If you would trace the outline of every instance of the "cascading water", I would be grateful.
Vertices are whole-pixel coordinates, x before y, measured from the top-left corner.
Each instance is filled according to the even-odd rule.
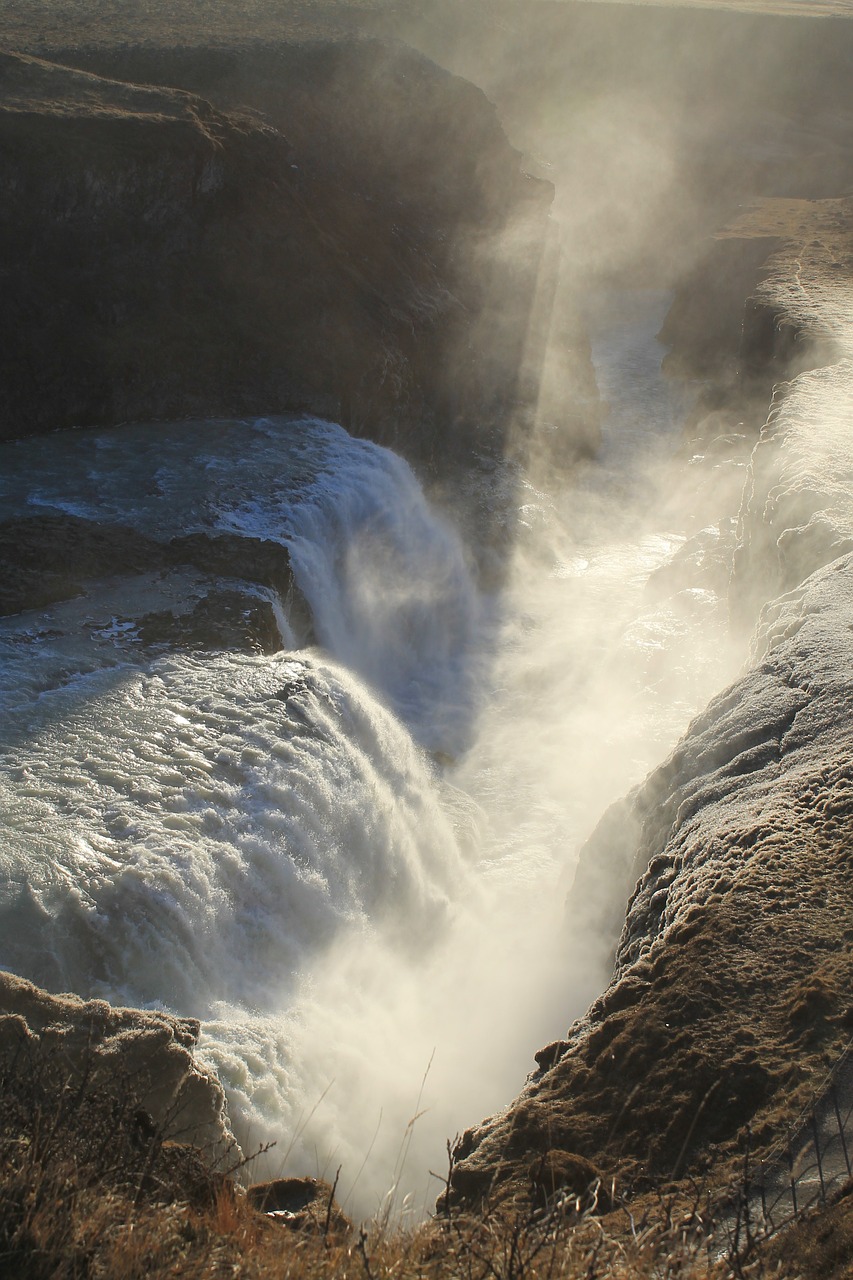
[[[21,945],[34,951],[38,980],[102,994],[119,992],[145,1005],[164,998],[185,1012],[224,998],[252,1006],[287,1003],[294,976],[313,953],[366,920],[407,947],[419,947],[444,926],[448,892],[463,874],[451,827],[435,800],[424,763],[401,725],[344,670],[308,655],[260,658],[222,654],[208,658],[169,656],[145,664],[90,673],[42,696],[34,708],[9,709],[2,797],[9,828],[4,851],[4,878],[32,903],[27,913],[10,897],[3,912],[2,961],[14,968]]]
[[[82,599],[5,621],[0,630],[5,675],[0,800],[6,830],[0,880],[0,963],[43,984],[203,1017],[202,1052],[224,1079],[235,1131],[245,1147],[278,1139],[259,1172],[341,1173],[341,1197],[356,1215],[374,1212],[391,1186],[414,1195],[413,1213],[423,1213],[439,1187],[425,1177],[451,1135],[515,1094],[538,1044],[559,1034],[603,974],[564,975],[555,944],[574,856],[606,803],[644,775],[726,675],[716,602],[707,592],[654,604],[642,592],[651,572],[671,558],[683,535],[624,518],[624,488],[650,450],[637,447],[631,424],[662,412],[659,379],[648,404],[637,404],[623,387],[621,410],[612,412],[607,467],[592,471],[566,496],[519,487],[519,549],[501,600],[480,596],[452,527],[430,508],[408,466],[388,452],[314,419],[192,424],[73,433],[3,450],[3,500],[8,511],[65,510],[159,534],[223,529],[286,542],[323,650],[261,655],[158,652],[145,647],[115,601],[170,589],[168,582],[102,583]],[[600,355],[601,374],[625,359],[625,342]],[[646,339],[654,315],[632,329]]]
[[[472,718],[476,660],[481,634],[480,606],[460,541],[430,508],[409,466],[393,453],[354,439],[332,424],[315,422],[312,429],[315,448],[322,439],[324,463],[312,482],[299,491],[284,512],[278,494],[267,503],[257,497],[220,510],[221,526],[265,537],[277,530],[290,551],[295,574],[310,607],[319,643],[384,697],[420,743],[448,752],[461,749]]]

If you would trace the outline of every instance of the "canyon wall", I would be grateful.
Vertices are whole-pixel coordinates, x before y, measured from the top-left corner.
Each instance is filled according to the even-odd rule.
[[[852,1030],[848,836],[853,818],[850,615],[853,561],[848,555],[820,571],[765,615],[763,656],[741,680],[710,704],[669,759],[612,819],[586,855],[609,858],[609,889],[639,877],[627,910],[611,982],[565,1039],[540,1052],[536,1077],[511,1107],[462,1139],[452,1185],[461,1200],[529,1195],[538,1160],[584,1157],[627,1192],[690,1174],[720,1182],[735,1175],[747,1123],[755,1148],[772,1144]],[[566,973],[581,962],[567,942]],[[579,874],[578,893],[590,889],[590,877]],[[583,905],[575,902],[574,926],[583,918]]]
[[[484,94],[409,50],[378,41],[279,46],[236,53],[219,50],[56,53],[61,62],[77,58],[78,69],[11,52],[0,61],[3,317],[0,347],[0,434],[7,439],[72,425],[310,409],[413,456],[443,464],[481,449],[501,453],[509,426],[535,395],[537,352],[535,309],[552,189],[525,174]]]
[[[760,202],[728,233],[742,240],[723,252],[743,264],[752,291],[743,308],[739,337],[729,337],[724,393],[713,413],[701,400],[697,418],[706,440],[726,429],[755,404],[761,382],[785,368],[790,380],[776,385],[768,418],[748,456],[737,521],[730,521],[727,550],[714,543],[728,574],[734,626],[752,630],[751,655],[742,677],[695,719],[673,753],[640,787],[609,810],[582,852],[569,901],[562,963],[572,976],[590,966],[589,935],[597,937],[605,989],[563,1039],[541,1050],[528,1085],[510,1108],[465,1134],[458,1146],[450,1199],[463,1204],[504,1197],[516,1202],[583,1192],[594,1177],[634,1193],[692,1176],[722,1189],[740,1173],[746,1143],[756,1159],[782,1134],[852,1034],[850,836],[853,825],[853,651],[849,621],[853,604],[850,503],[853,486],[853,379],[850,358],[849,268],[853,221],[850,201],[770,201]],[[684,556],[683,583],[697,585],[706,566],[696,549]],[[696,336],[683,327],[674,357],[688,367]],[[765,316],[763,349],[755,340],[755,316]],[[790,358],[781,361],[779,333]]]

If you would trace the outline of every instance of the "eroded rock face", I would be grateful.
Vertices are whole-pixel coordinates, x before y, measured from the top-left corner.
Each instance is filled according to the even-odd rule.
[[[253,51],[139,49],[107,54],[61,52],[64,63],[76,57],[81,70],[11,53],[0,58],[0,130],[4,151],[0,237],[6,320],[0,330],[0,436],[22,436],[63,426],[308,408],[413,456],[443,461],[481,447],[501,450],[506,424],[527,392],[522,375],[552,188],[525,175],[484,94],[409,50],[369,41],[285,46]],[[527,227],[524,252],[514,230],[512,253],[504,254],[500,240],[508,227]]]
[[[200,1028],[199,1022],[159,1013],[115,1007],[102,1000],[85,1001],[73,995],[53,996],[11,973],[0,972],[0,1056],[7,1090],[28,1090],[35,1079],[54,1072],[58,1086],[74,1090],[113,1094],[123,1111],[136,1106],[141,1139],[157,1134],[158,1140],[178,1140],[204,1149],[211,1162],[236,1166],[241,1156],[227,1121],[224,1092],[215,1076],[200,1065],[194,1055]]]
[[[474,1201],[488,1194],[524,1195],[524,1172],[533,1154],[556,1148],[592,1159],[609,1175],[641,1185],[645,1178],[673,1178],[711,1166],[720,1179],[748,1122],[757,1148],[773,1139],[778,1123],[797,1109],[797,1088],[847,1040],[853,1020],[851,1000],[853,916],[848,892],[853,805],[853,646],[849,622],[853,607],[853,555],[830,564],[765,612],[761,628],[763,654],[758,664],[699,716],[675,751],[592,842],[597,859],[610,857],[610,881],[639,879],[629,905],[611,984],[565,1039],[540,1057],[540,1071],[510,1109],[463,1137],[452,1185],[459,1200]]]
[[[721,586],[727,550],[734,567],[728,592],[735,617],[753,631],[750,667],[697,718],[672,754],[642,786],[610,808],[583,850],[569,904],[576,936],[567,937],[563,962],[573,982],[594,967],[607,987],[565,1037],[539,1051],[536,1076],[509,1110],[463,1137],[453,1187],[460,1201],[472,1201],[490,1193],[525,1198],[525,1161],[550,1149],[582,1155],[630,1186],[693,1175],[724,1184],[749,1124],[754,1156],[777,1137],[850,1035],[853,920],[848,889],[853,821],[853,632],[853,527],[850,515],[853,469],[850,439],[853,335],[848,276],[853,229],[848,201],[777,200],[758,202],[733,229],[753,250],[735,246],[711,256],[735,264],[734,281],[722,280],[730,320],[738,270],[767,256],[741,331],[730,336],[720,375],[754,357],[753,374],[787,371],[749,459],[736,528],[702,531],[659,579],[659,585],[712,572]],[[732,392],[723,385],[721,419],[744,404],[744,382]],[[766,319],[763,349],[753,328],[762,314]],[[709,416],[707,435],[720,428]]]

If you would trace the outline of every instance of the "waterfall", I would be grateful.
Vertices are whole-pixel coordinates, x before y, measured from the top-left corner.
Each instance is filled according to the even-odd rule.
[[[404,729],[346,670],[308,655],[174,657],[83,675],[44,695],[34,713],[24,706],[8,720],[0,793],[5,825],[0,963],[50,986],[147,1005],[163,1000],[183,1013],[203,1014],[218,999],[268,1008],[286,1007],[297,972],[345,930],[370,927],[410,948],[426,947],[446,925],[448,897],[463,872],[452,828],[436,799],[426,763]]]
[[[289,548],[296,579],[311,608],[316,634],[323,647],[372,686],[422,743],[452,756],[466,744],[474,707],[476,658],[484,640],[482,609],[459,538],[428,503],[410,467],[401,458],[371,442],[353,439],[337,425],[312,422],[312,451],[322,442],[322,466],[285,509],[272,510],[254,494],[251,501],[219,511],[221,527],[281,538]]]
[[[459,945],[460,914],[477,918],[476,803],[443,780],[428,751],[458,752],[472,729],[482,607],[459,538],[428,504],[408,465],[391,453],[315,419],[266,419],[248,423],[190,424],[58,437],[52,452],[6,449],[5,488],[8,505],[95,515],[160,537],[184,530],[230,531],[285,542],[324,649],[270,655],[157,653],[140,644],[133,619],[114,616],[116,585],[91,586],[85,597],[5,621],[0,629],[3,670],[4,747],[0,761],[0,802],[6,833],[0,866],[0,963],[49,987],[203,1018],[203,1051],[227,1085],[233,1123],[244,1146],[275,1137],[304,1165],[314,1147],[343,1148],[351,1182],[377,1120],[352,1102],[383,1093],[381,1065],[365,1094],[367,1062],[385,1016],[388,1078],[387,1124],[354,1206],[370,1213],[394,1170],[390,1149],[406,1126],[400,1035],[409,1038],[413,1076],[422,1075],[437,1021],[416,992],[439,956]],[[292,1142],[325,1068],[336,1055],[338,1087],[302,1142]],[[149,574],[128,593],[147,600]]]
[[[605,973],[563,973],[557,944],[576,853],[606,804],[644,777],[732,668],[722,642],[725,609],[711,590],[646,591],[648,582],[684,545],[686,533],[651,500],[627,517],[632,480],[660,450],[654,334],[662,301],[655,299],[614,344],[597,343],[613,406],[603,468],[589,468],[563,493],[545,493],[511,471],[482,481],[515,494],[518,543],[502,595],[483,598],[451,521],[428,502],[409,466],[388,451],[311,417],[148,425],[58,435],[21,446],[0,446],[3,499],[9,512],[70,511],[161,538],[193,531],[226,531],[285,543],[321,648],[266,655],[155,650],[141,643],[131,610],[165,589],[157,575],[88,586],[82,598],[0,622],[4,740],[0,763],[0,802],[6,833],[0,860],[0,963],[45,985],[203,1018],[202,1053],[223,1079],[236,1132],[245,1149],[277,1141],[253,1174],[341,1172],[340,1195],[354,1214],[374,1213],[392,1187],[396,1209],[425,1213],[438,1189],[425,1171],[439,1167],[445,1140],[516,1094],[538,1045],[561,1035]],[[619,361],[654,366],[646,381],[617,377]],[[651,444],[637,445],[638,421]]]

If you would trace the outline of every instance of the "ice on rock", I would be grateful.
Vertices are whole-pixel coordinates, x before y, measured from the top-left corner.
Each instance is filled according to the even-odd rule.
[[[778,389],[771,411],[752,456],[740,517],[739,544],[735,558],[734,589],[736,605],[750,615],[767,599],[796,587],[805,577],[853,547],[853,371],[853,359],[845,359],[835,364],[806,372]]]

